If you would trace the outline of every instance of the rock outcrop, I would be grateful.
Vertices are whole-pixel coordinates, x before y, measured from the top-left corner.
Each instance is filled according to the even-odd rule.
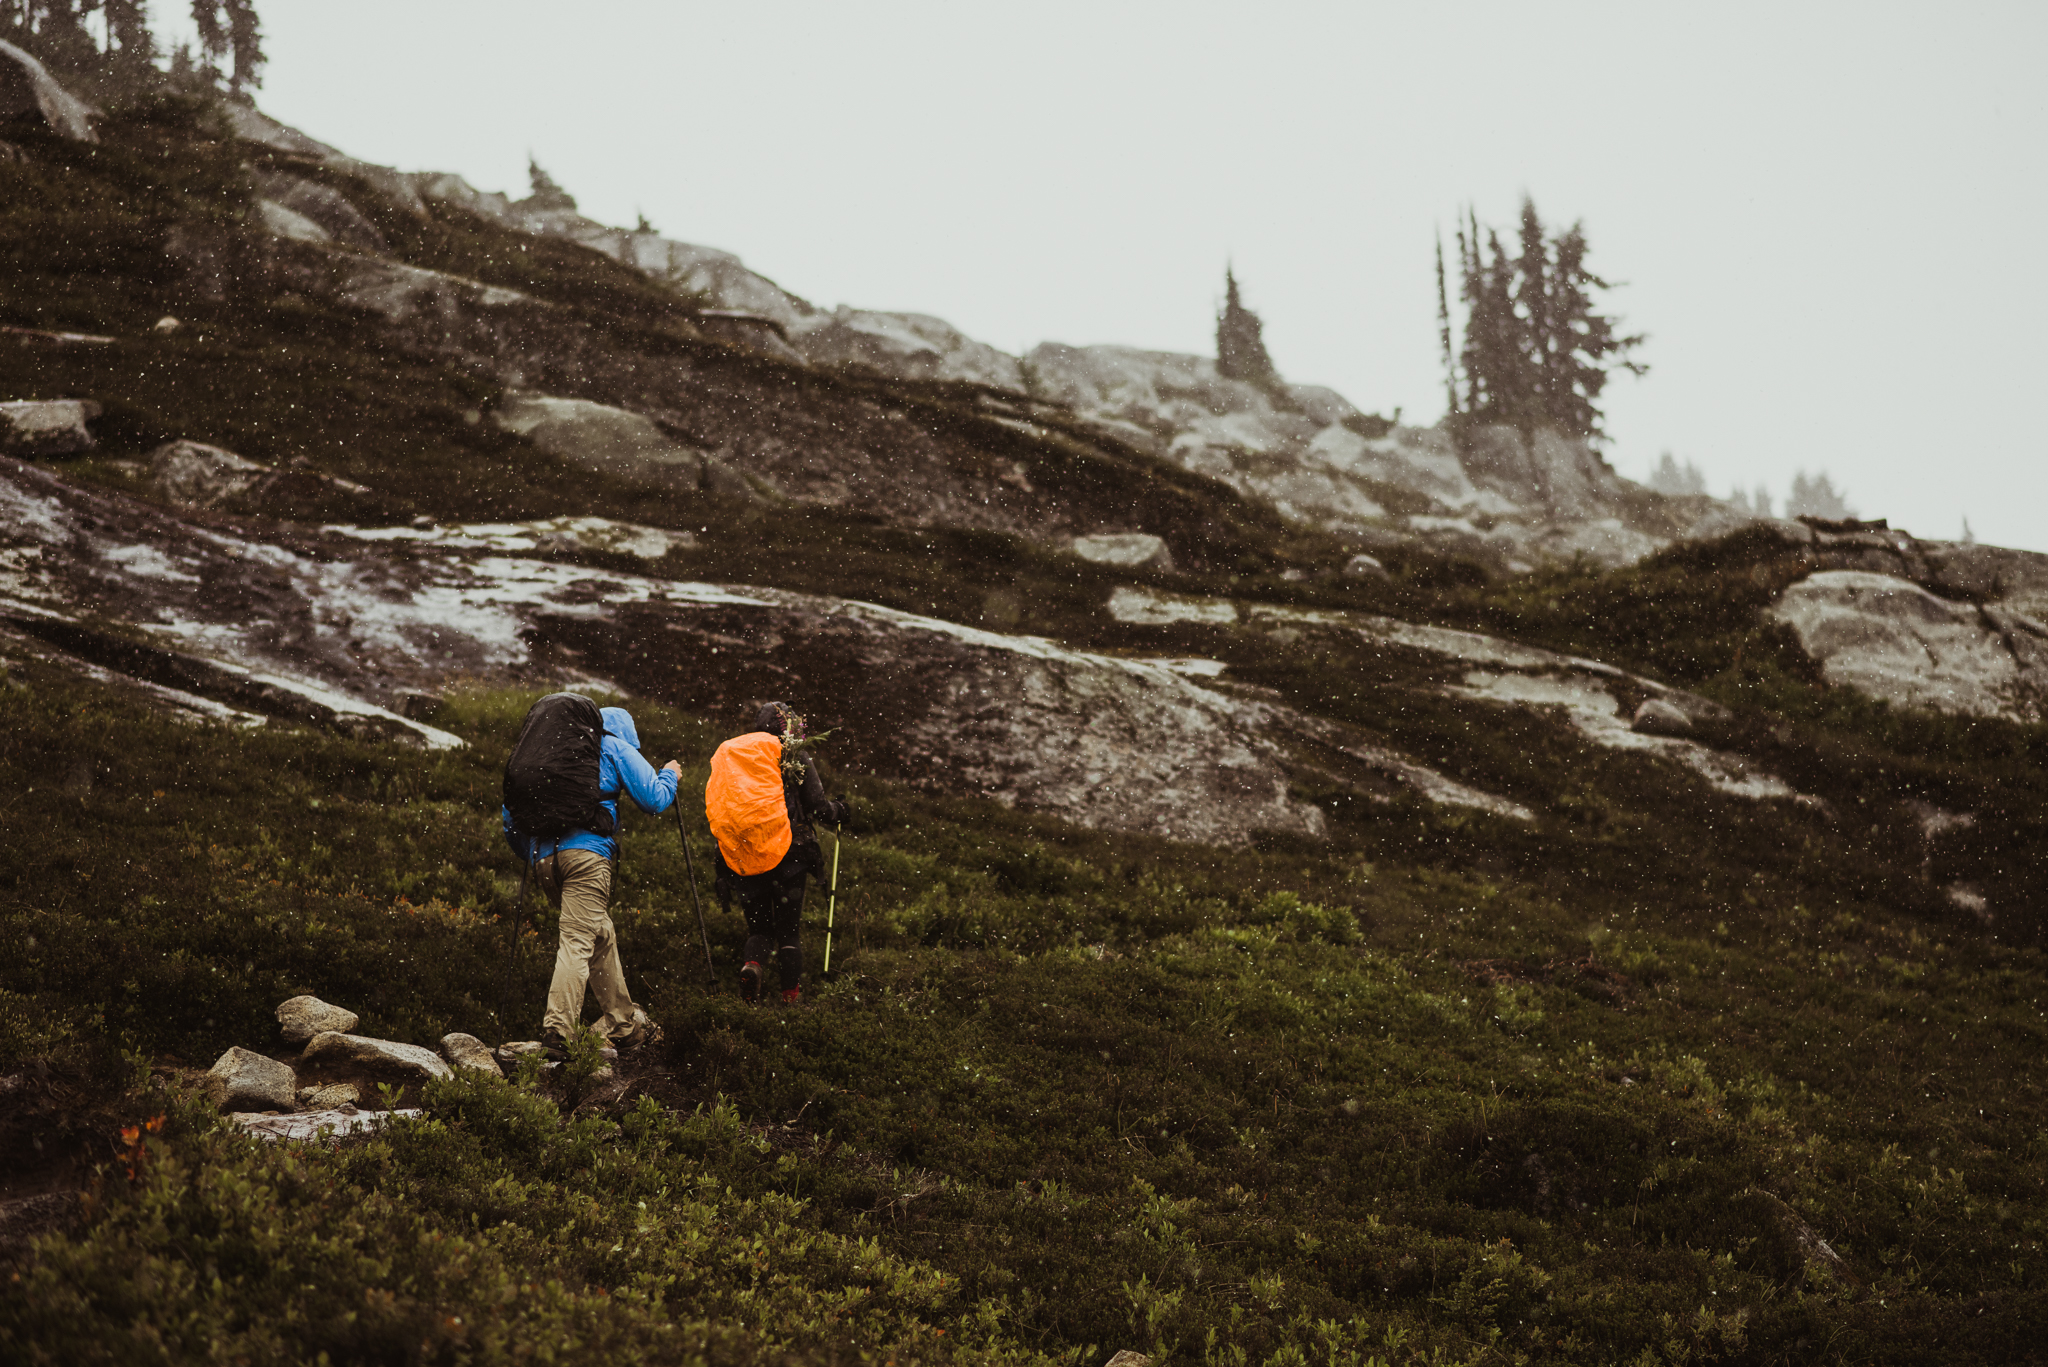
[[[389,249],[384,235],[361,209],[336,189],[306,178],[275,172],[261,172],[255,177],[262,204],[277,206],[319,230],[320,239],[363,251],[380,253]]]
[[[544,450],[578,468],[682,492],[706,494],[744,501],[758,500],[759,495],[739,472],[708,452],[692,449],[672,439],[643,414],[585,400],[534,394],[510,395],[493,413],[494,421],[503,429],[528,438]]]
[[[830,312],[801,316],[790,325],[789,342],[807,361],[820,366],[860,368],[903,379],[960,381],[1020,392],[1025,389],[1023,369],[1017,358],[969,338],[945,321],[924,315],[859,310],[841,307]]]
[[[0,121],[22,118],[37,119],[59,136],[76,141],[98,142],[92,121],[97,112],[62,87],[37,58],[13,44],[0,39]]]
[[[96,401],[67,399],[0,402],[0,452],[22,457],[59,457],[77,455],[92,450],[96,442],[88,424],[99,416],[102,407]]]
[[[1716,703],[1599,662],[1475,633],[1405,622],[1376,615],[1182,597],[1122,587],[1111,596],[1106,609],[1118,621],[1141,625],[1261,625],[1285,631],[1341,631],[1374,644],[1437,656],[1459,668],[1438,690],[1442,695],[1491,704],[1553,711],[1594,745],[1661,756],[1690,770],[1719,792],[1755,800],[1802,799],[1792,787],[1742,755],[1708,746],[1694,737],[1704,724],[1725,722],[1730,714]],[[1483,794],[1463,799],[1389,763],[1390,775],[1434,801],[1485,807],[1502,801]],[[1650,705],[1664,725],[1636,726],[1632,719]],[[1622,697],[1643,698],[1636,711],[1624,713]]]
[[[2048,696],[2048,626],[2011,608],[1947,600],[1903,578],[1860,570],[1830,570],[1814,574],[1787,589],[1769,615],[1791,627],[1829,681],[1901,705],[1983,716],[2038,720]]]

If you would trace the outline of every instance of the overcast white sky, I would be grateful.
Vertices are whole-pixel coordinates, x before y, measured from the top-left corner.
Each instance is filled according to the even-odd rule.
[[[480,187],[523,193],[529,148],[594,218],[629,225],[641,210],[668,236],[723,248],[813,302],[933,313],[1011,352],[1048,340],[1212,353],[1214,311],[1229,258],[1288,379],[1333,385],[1363,407],[1430,422],[1443,411],[1431,259],[1433,234],[1471,200],[1482,218],[1509,227],[1525,190],[1548,220],[1585,221],[1595,269],[1627,285],[1609,298],[1629,326],[1649,332],[1650,376],[1610,389],[1611,461],[1641,479],[1665,449],[1704,468],[1715,493],[1764,482],[1781,499],[1796,469],[1828,471],[1860,510],[1928,536],[1955,537],[1966,515],[1980,540],[2047,550],[2048,254],[2039,247],[2048,200],[2048,5],[2029,3],[1490,4],[793,3],[667,0],[260,0],[271,64],[259,101],[270,113],[357,156],[410,169],[454,169]]]

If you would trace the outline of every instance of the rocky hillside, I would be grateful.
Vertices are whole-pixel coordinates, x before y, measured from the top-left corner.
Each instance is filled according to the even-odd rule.
[[[649,1361],[1154,1362],[2033,1361],[2045,1326],[2042,886],[2048,886],[2048,556],[1921,540],[1881,523],[1761,522],[1635,489],[1570,442],[1396,427],[1321,389],[1226,381],[1207,359],[1049,344],[1012,358],[924,317],[814,308],[717,252],[591,223],[561,196],[521,202],[358,162],[238,105],[73,110],[54,95],[7,126],[0,165],[0,771],[15,847],[0,876],[0,1357],[520,1361],[555,1343]],[[851,805],[830,975],[816,914],[805,1005],[757,1010],[729,992],[741,921],[706,896],[702,814],[630,824],[614,905],[631,987],[667,1029],[663,1041],[546,1069],[528,1048],[554,935],[493,831],[502,758],[532,697],[565,685],[625,702],[699,792],[711,749],[768,695],[802,706]]]

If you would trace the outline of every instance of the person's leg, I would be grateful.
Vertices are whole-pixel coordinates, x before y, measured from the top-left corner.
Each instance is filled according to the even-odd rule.
[[[771,891],[760,882],[749,879],[744,881],[736,880],[735,896],[745,918],[748,934],[742,954],[741,991],[744,998],[752,1000],[758,996],[766,963],[773,951],[773,912]]]
[[[597,915],[589,965],[589,987],[604,1014],[594,1028],[601,1034],[622,1044],[636,1043],[650,1023],[644,1011],[632,1001],[622,970],[616,928],[608,910],[609,861],[598,860],[605,870],[606,881],[605,896]]]
[[[800,938],[801,916],[806,887],[806,876],[800,872],[793,878],[776,884],[774,902],[774,933],[781,985],[785,998],[794,1000],[801,987],[803,960]]]
[[[560,925],[558,954],[548,997],[544,1028],[566,1038],[581,1021],[582,1005],[600,935],[610,938],[611,927],[607,911],[611,880],[610,862],[590,851],[565,850],[552,857],[549,878],[560,894]],[[616,948],[611,949],[611,965],[616,966]],[[623,993],[622,975],[618,986]]]

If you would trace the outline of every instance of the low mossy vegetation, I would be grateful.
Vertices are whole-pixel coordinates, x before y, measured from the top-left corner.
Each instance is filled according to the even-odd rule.
[[[172,230],[212,233],[231,277],[257,152],[206,137],[205,111],[175,102],[113,119],[97,149],[29,137],[0,173],[0,321],[117,335],[110,347],[0,346],[8,395],[100,397],[104,448],[76,477],[128,484],[118,461],[180,436],[369,483],[374,499],[266,511],[302,519],[482,519],[598,513],[693,530],[700,544],[642,572],[825,592],[1124,652],[1212,654],[1248,683],[1541,812],[1533,826],[1329,788],[1330,838],[1209,850],[1096,832],[857,777],[831,974],[794,1010],[745,1008],[729,993],[739,919],[708,906],[720,981],[711,992],[673,824],[633,820],[614,906],[632,986],[668,1029],[607,1087],[464,1079],[426,1089],[423,1119],[336,1146],[264,1147],[224,1129],[188,1096],[192,1075],[230,1045],[270,1046],[277,1001],[309,991],[361,1013],[363,1032],[426,1044],[455,1029],[494,1041],[536,1035],[553,934],[495,834],[499,767],[531,693],[457,691],[436,719],[472,746],[434,756],[301,730],[185,728],[20,650],[6,660],[0,766],[11,853],[0,865],[0,1191],[87,1190],[80,1222],[20,1249],[0,1286],[0,1351],[8,1360],[487,1361],[1098,1361],[1127,1346],[1176,1362],[2017,1362],[2040,1356],[2048,1107],[2037,1076],[2048,1026],[2036,903],[2048,866],[2048,729],[1899,712],[1828,687],[1759,613],[1798,570],[1786,548],[1752,533],[1610,573],[1579,565],[1507,581],[1425,552],[1390,552],[1391,580],[1344,581],[1342,539],[1292,530],[1207,482],[1112,447],[1008,437],[1034,482],[1107,502],[1153,487],[1183,572],[1125,574],[1014,535],[884,525],[828,509],[717,506],[578,473],[485,421],[496,382],[388,347],[360,318],[300,296],[211,295],[165,264]],[[1717,744],[1749,754],[1818,804],[1722,798],[1674,766],[1592,749],[1559,719],[1443,698],[1446,666],[1338,631],[1120,627],[1102,604],[1123,583],[1455,623],[1592,655],[1710,695],[1736,711]],[[640,352],[705,355],[667,296],[593,251],[525,240],[455,210],[410,218],[338,179],[408,261],[523,289]],[[984,430],[971,390],[854,377],[783,378],[898,406],[934,427]],[[722,722],[636,702],[651,757],[682,756],[695,793]],[[1936,851],[1916,834],[1910,799],[1978,818]],[[1982,887],[1997,915],[1988,927],[1941,895],[1957,879]]]
[[[2048,1174],[2043,958],[1848,885],[1825,857],[1739,873],[1731,853],[1675,848],[1659,875],[1653,839],[1594,849],[1561,827],[1489,861],[1468,822],[1417,807],[1343,820],[1327,844],[1230,852],[1113,836],[856,779],[830,975],[798,1009],[744,1007],[729,990],[738,919],[708,906],[721,980],[710,993],[674,825],[633,821],[615,906],[631,983],[668,1029],[608,1090],[464,1079],[426,1089],[424,1119],[337,1146],[267,1147],[224,1131],[178,1089],[227,1045],[269,1046],[276,1001],[308,991],[361,1012],[363,1032],[429,1043],[451,1029],[495,1039],[533,1035],[552,948],[549,917],[532,904],[513,955],[516,870],[494,833],[498,767],[531,694],[461,692],[436,717],[474,745],[436,756],[277,727],[245,732],[171,725],[98,687],[21,657],[11,661],[0,763],[16,852],[0,871],[0,1072],[23,1079],[1,1141],[23,1183],[86,1182],[83,1222],[26,1250],[0,1297],[0,1343],[12,1361],[116,1357],[488,1361],[612,1352],[661,1361],[1099,1361],[1124,1346],[1187,1362],[2025,1361],[2044,1326],[2041,1193]],[[647,702],[636,706],[650,755],[681,755],[693,791],[721,727]]]

